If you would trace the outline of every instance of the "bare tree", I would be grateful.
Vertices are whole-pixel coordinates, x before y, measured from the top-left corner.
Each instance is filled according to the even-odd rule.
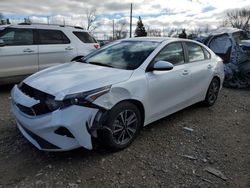
[[[86,29],[86,30],[90,31],[94,31],[97,27],[98,26],[97,21],[96,9],[95,9],[91,8],[93,9],[88,9],[87,8],[85,17],[86,21],[86,24],[84,24]]]
[[[224,23],[228,23],[233,27],[245,30],[247,30],[249,29],[250,21],[250,10],[248,9],[234,9],[236,10],[232,10],[228,12],[227,11],[226,17],[224,21]]]
[[[161,33],[160,29],[154,29],[149,26],[151,25],[145,24],[145,28],[147,32],[147,36],[152,36],[150,37],[156,36],[160,36],[160,31]]]
[[[228,27],[229,26],[228,19],[224,19],[220,24],[219,26],[222,27]]]
[[[152,28],[148,25],[145,26],[147,31],[147,36],[157,37],[161,37],[161,33],[162,31],[163,30],[159,29]]]
[[[126,38],[127,36],[128,30],[127,32],[127,27],[128,23],[127,20],[123,19],[125,20],[119,20],[115,25],[115,38],[118,39]]]
[[[171,29],[168,34],[168,37],[170,37],[175,33],[175,29]]]

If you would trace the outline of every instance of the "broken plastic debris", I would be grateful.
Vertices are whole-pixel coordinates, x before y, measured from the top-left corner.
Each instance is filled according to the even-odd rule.
[[[188,131],[193,132],[194,130],[194,129],[186,127],[184,127],[182,128]]]
[[[189,155],[182,155],[182,156],[191,160],[197,160],[199,158]]]
[[[215,176],[220,178],[226,181],[228,178],[220,171],[214,168],[210,167],[205,167],[207,168],[203,169],[211,174],[215,175]]]

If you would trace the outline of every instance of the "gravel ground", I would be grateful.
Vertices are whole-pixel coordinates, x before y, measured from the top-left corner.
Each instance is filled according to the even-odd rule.
[[[198,105],[193,106],[158,121],[148,126],[141,131],[138,137],[130,147],[120,152],[112,153],[106,151],[102,149],[91,151],[80,149],[68,152],[52,153],[39,151],[33,146],[20,134],[15,125],[15,122],[9,111],[9,94],[11,86],[0,86],[0,183],[0,187],[97,187],[191,187],[195,188],[202,187],[250,187],[250,90],[237,90],[223,89],[216,105],[209,108],[205,108]],[[224,180],[206,171],[206,167],[211,167],[220,171],[228,179]],[[193,131],[183,129],[183,127],[193,128]]]

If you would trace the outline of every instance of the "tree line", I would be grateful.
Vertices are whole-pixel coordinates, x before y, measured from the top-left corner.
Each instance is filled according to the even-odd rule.
[[[229,26],[240,29],[246,30],[250,31],[250,10],[248,9],[242,8],[244,9],[240,9],[230,10],[226,12],[225,17],[221,25],[222,26]],[[85,15],[82,19],[83,21],[82,25],[83,25],[85,29],[91,32],[95,31],[102,24],[98,19],[98,17],[96,9],[86,9],[85,11]],[[154,36],[161,36],[162,30],[157,29],[153,29],[148,26],[144,26],[144,25],[140,16],[139,16],[136,29],[135,28],[134,35],[135,37]],[[127,28],[129,24],[127,20],[123,19],[113,23],[113,39],[117,39],[126,38],[128,33],[128,32]],[[0,25],[3,24],[10,24],[8,19],[4,19],[4,15],[0,12]],[[171,30],[168,35],[169,36],[176,31],[172,30]],[[31,22],[31,20],[26,18],[25,21],[27,21]],[[208,28],[207,26],[207,30],[208,32]]]

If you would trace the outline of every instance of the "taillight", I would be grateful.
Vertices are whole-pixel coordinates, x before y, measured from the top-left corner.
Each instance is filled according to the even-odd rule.
[[[94,46],[96,49],[100,48],[100,45],[98,44],[94,44]]]

